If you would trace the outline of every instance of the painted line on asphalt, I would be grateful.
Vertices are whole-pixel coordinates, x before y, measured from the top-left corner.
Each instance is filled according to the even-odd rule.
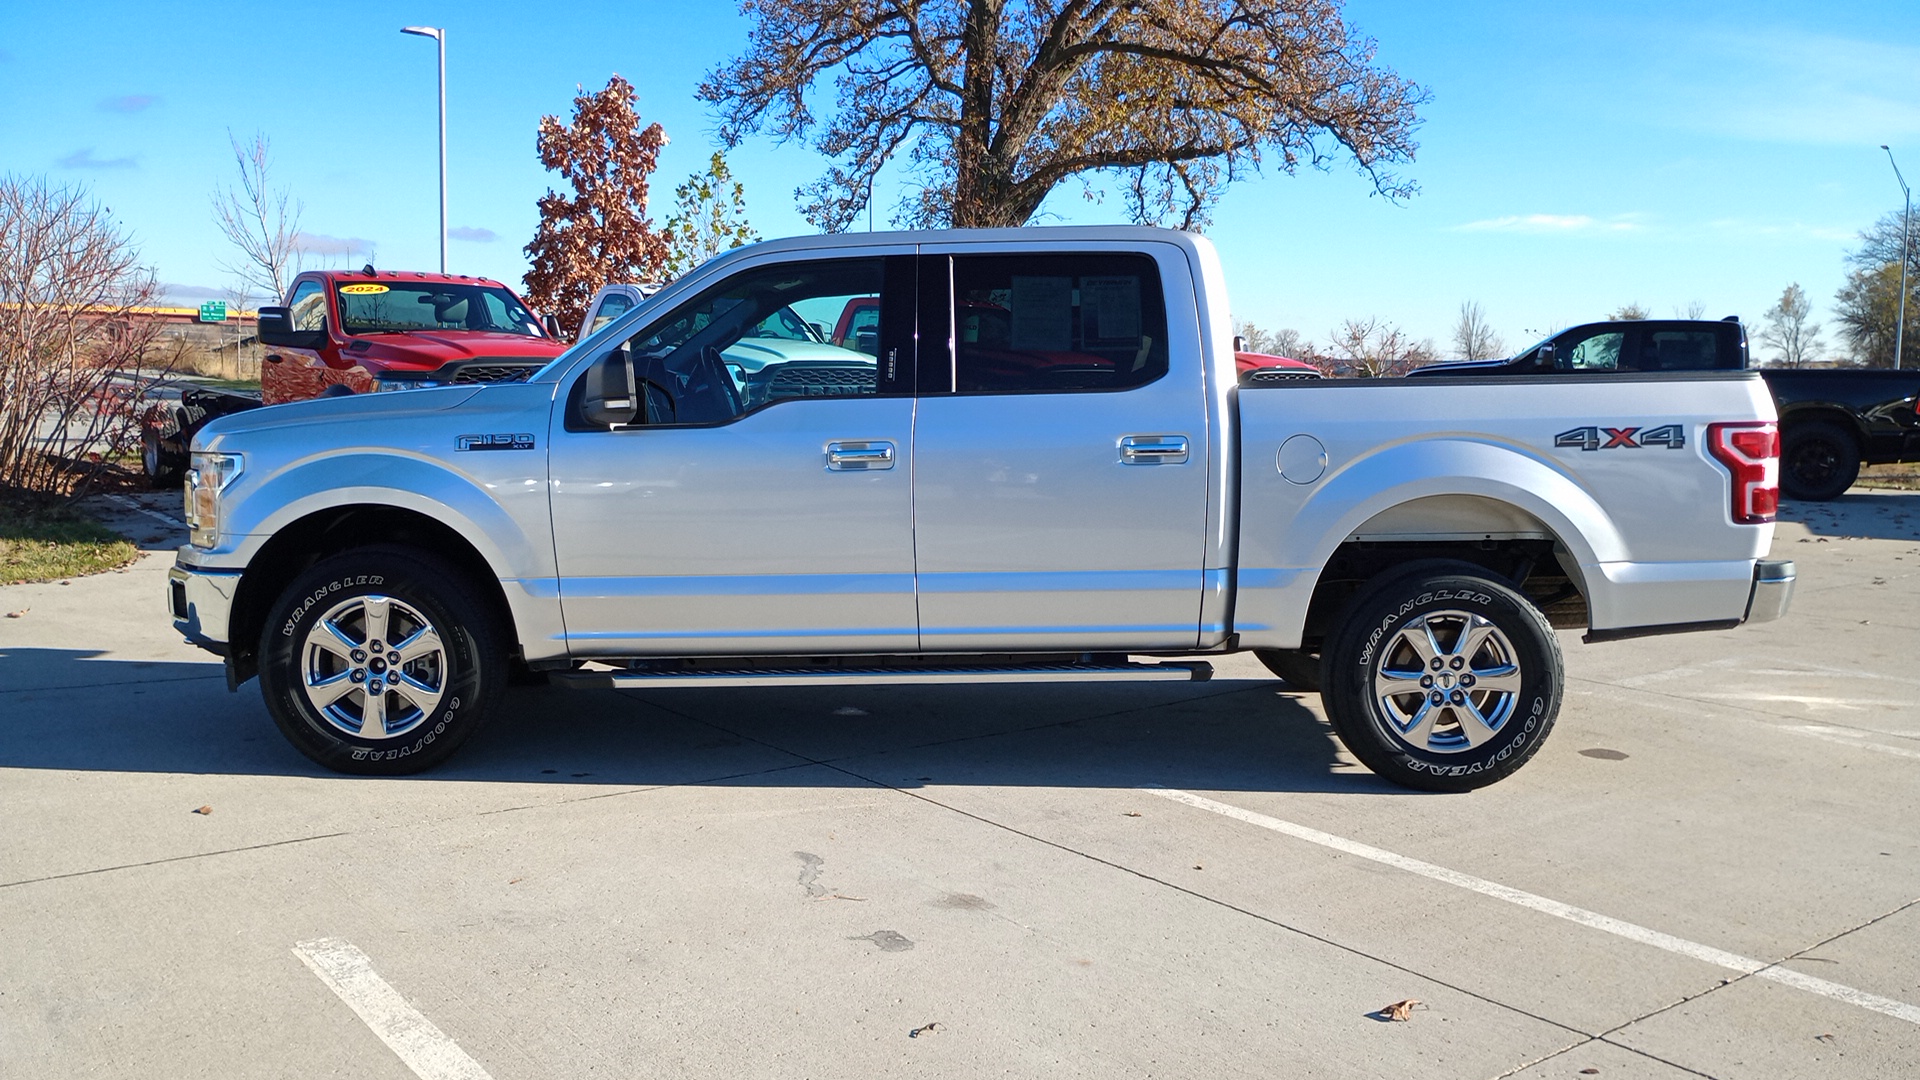
[[[1763,978],[1920,1025],[1920,1007],[1870,993],[1667,934],[1430,863],[1179,790],[1145,786],[1141,790],[1160,797],[1441,882],[1746,975]]]
[[[179,518],[171,517],[148,508],[122,496],[108,494],[103,497],[119,505],[124,508],[156,519],[175,529],[184,530],[186,524]]]
[[[489,1074],[375,972],[369,958],[349,942],[336,938],[325,938],[297,943],[291,951],[324,982],[421,1080],[492,1080]]]
[[[1912,759],[1920,759],[1920,749],[1910,749],[1869,741],[1870,735],[1865,732],[1819,725],[1781,725],[1779,729],[1786,732],[1841,745]]]

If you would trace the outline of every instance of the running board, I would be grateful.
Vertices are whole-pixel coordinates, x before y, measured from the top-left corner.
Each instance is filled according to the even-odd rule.
[[[852,667],[806,668],[755,667],[649,671],[570,671],[549,674],[552,684],[575,689],[649,689],[665,687],[760,687],[814,685],[903,685],[1144,681],[1169,682],[1202,682],[1210,680],[1213,670],[1208,662],[1173,662],[1157,664],[1042,664],[1019,666]]]

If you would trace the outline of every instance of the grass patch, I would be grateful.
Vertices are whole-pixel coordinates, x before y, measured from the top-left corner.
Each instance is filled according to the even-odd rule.
[[[1892,463],[1863,467],[1856,483],[1861,487],[1899,490],[1920,491],[1920,463]]]
[[[58,580],[116,569],[132,563],[139,553],[136,546],[69,504],[57,501],[48,502],[12,494],[0,494],[0,585]]]

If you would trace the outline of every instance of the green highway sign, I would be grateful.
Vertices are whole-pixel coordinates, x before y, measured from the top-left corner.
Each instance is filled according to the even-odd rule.
[[[206,301],[200,305],[198,315],[199,321],[205,323],[227,321],[227,303],[222,300]]]

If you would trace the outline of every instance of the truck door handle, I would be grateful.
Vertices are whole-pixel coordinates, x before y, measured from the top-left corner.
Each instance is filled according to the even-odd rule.
[[[1155,436],[1138,435],[1125,437],[1120,440],[1121,459],[1124,464],[1139,465],[1178,464],[1187,462],[1189,458],[1188,440],[1185,436],[1169,435]]]
[[[895,446],[889,441],[837,441],[826,444],[827,469],[834,471],[857,471],[891,469],[894,465]]]

